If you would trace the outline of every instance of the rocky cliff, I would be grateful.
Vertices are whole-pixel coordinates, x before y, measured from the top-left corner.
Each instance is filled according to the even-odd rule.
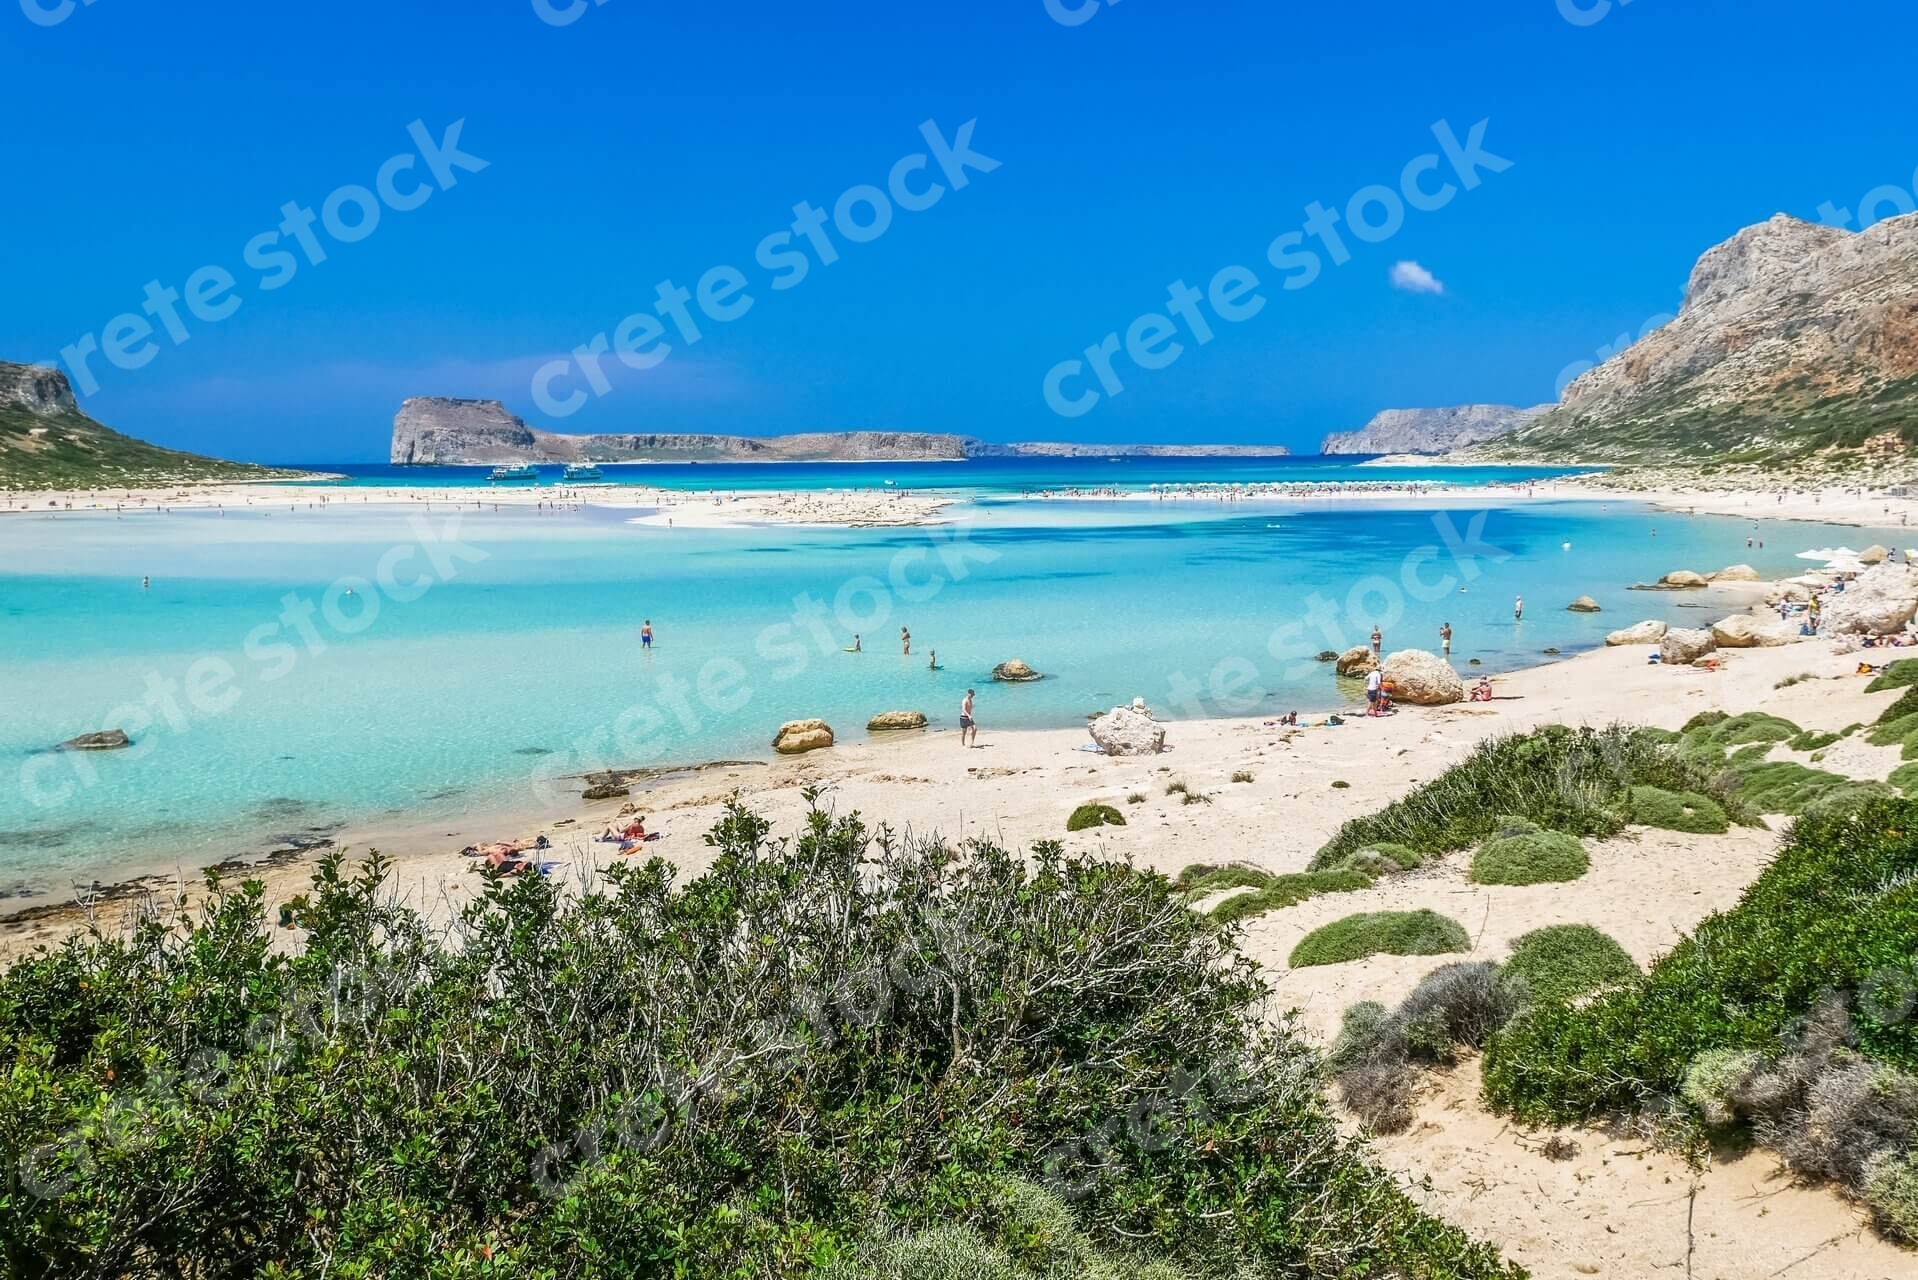
[[[1446,408],[1392,409],[1380,412],[1360,430],[1328,435],[1320,446],[1322,455],[1370,454],[1442,454],[1500,436],[1521,427],[1554,407],[1549,405],[1526,409],[1500,405],[1471,405]]]
[[[630,434],[564,435],[532,428],[497,401],[424,397],[406,400],[394,422],[390,457],[393,464],[494,465],[503,463],[738,462],[954,461],[985,456],[1192,456],[1209,454],[1284,455],[1285,449],[1265,446],[1118,446],[1059,444],[992,444],[959,435],[868,431],[757,437],[693,434]]]
[[[69,490],[146,487],[194,482],[266,479],[291,474],[164,449],[116,432],[81,412],[64,373],[29,365],[0,362],[0,490]]]
[[[1482,457],[1765,465],[1864,447],[1899,451],[1918,441],[1918,214],[1895,218],[1858,233],[1780,215],[1741,232],[1703,255],[1692,272],[1679,317],[1570,384],[1555,410],[1473,452]]]

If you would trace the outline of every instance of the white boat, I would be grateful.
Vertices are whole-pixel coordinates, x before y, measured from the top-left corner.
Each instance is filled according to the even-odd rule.
[[[499,483],[525,481],[538,481],[538,470],[531,464],[497,466],[490,474],[489,483]]]
[[[561,478],[566,482],[578,482],[599,481],[604,479],[603,473],[596,465],[588,463],[567,465]]]

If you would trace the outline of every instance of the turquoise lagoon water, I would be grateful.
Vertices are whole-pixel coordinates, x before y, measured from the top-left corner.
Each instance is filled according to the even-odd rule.
[[[143,849],[207,861],[265,848],[286,833],[357,823],[524,808],[550,796],[534,780],[605,764],[634,766],[767,756],[771,732],[785,719],[822,715],[850,738],[879,710],[918,709],[950,728],[966,687],[977,687],[983,731],[1079,725],[1087,712],[1142,695],[1167,715],[1324,710],[1352,698],[1326,667],[1298,656],[1363,642],[1370,621],[1344,611],[1354,585],[1371,575],[1399,583],[1411,552],[1418,582],[1455,581],[1422,599],[1399,593],[1386,644],[1435,648],[1439,624],[1453,623],[1459,664],[1476,657],[1493,673],[1600,643],[1605,631],[1646,616],[1703,622],[1682,595],[1627,590],[1670,569],[1750,562],[1769,574],[1794,571],[1799,549],[1874,537],[1861,530],[1683,516],[1579,501],[1492,508],[1481,535],[1506,558],[1447,556],[1438,518],[1466,531],[1475,513],[1422,498],[1397,509],[1319,503],[1043,503],[988,497],[965,509],[964,557],[944,531],[667,530],[628,523],[630,512],[466,512],[457,536],[485,555],[405,604],[368,588],[335,604],[348,625],[373,598],[378,614],[351,635],[316,614],[311,652],[289,622],[263,648],[246,637],[284,617],[288,597],[318,605],[343,574],[374,581],[382,557],[418,538],[403,513],[188,512],[5,517],[0,532],[0,882],[55,886],[125,866]],[[130,707],[212,657],[232,668],[228,707],[206,714],[176,692],[177,722],[156,701],[146,728]],[[851,636],[830,611],[846,583],[886,584],[903,554],[910,601],[893,591],[881,617],[869,592],[852,595],[866,652],[841,653]],[[46,758],[48,744],[131,718],[138,752]],[[1308,618],[1314,594],[1339,606],[1336,634],[1299,628],[1272,657],[1274,629]],[[1204,689],[1221,662],[1237,663],[1223,706],[1204,693],[1181,710],[1174,686],[1183,677]],[[993,686],[989,668],[1016,655],[1049,674],[1039,685]],[[1593,594],[1607,611],[1596,618],[1562,611],[1574,595]],[[795,611],[801,597],[824,603],[823,638]],[[642,652],[636,632],[650,617],[658,648]],[[410,583],[428,563],[418,554],[394,576]],[[899,655],[899,626],[911,626],[915,657]],[[1522,592],[1528,617],[1515,626],[1511,603]]]

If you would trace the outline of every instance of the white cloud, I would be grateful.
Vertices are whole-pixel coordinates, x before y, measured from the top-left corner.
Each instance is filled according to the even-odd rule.
[[[1431,272],[1415,261],[1403,260],[1396,263],[1390,270],[1390,281],[1395,288],[1408,292],[1439,295],[1444,293],[1444,285]]]

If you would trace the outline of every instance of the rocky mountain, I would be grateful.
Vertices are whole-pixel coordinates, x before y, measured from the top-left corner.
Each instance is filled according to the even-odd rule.
[[[169,450],[126,436],[97,422],[80,410],[64,373],[29,365],[0,362],[0,490],[68,490],[119,487],[151,487],[176,483],[268,479],[291,474]]]
[[[1483,458],[1773,465],[1861,448],[1899,452],[1918,441],[1918,214],[1895,218],[1857,233],[1779,215],[1709,250],[1694,267],[1678,317],[1570,384],[1556,409],[1470,453]]]
[[[565,435],[532,428],[497,401],[422,397],[406,400],[394,421],[390,457],[393,464],[495,465],[504,463],[943,461],[992,456],[1191,456],[1221,454],[1280,456],[1287,452],[1279,447],[1038,444],[999,445],[959,435],[868,431],[757,437],[694,434],[629,434]]]
[[[1526,409],[1500,405],[1472,405],[1443,408],[1383,410],[1357,431],[1327,435],[1319,452],[1328,455],[1369,454],[1441,454],[1471,446],[1517,429],[1554,407],[1549,405]]]

